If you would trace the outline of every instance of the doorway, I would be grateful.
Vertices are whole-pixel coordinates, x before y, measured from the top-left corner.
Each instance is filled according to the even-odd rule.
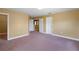
[[[7,40],[7,22],[8,18],[7,20],[8,15],[4,14],[0,14],[0,40]]]
[[[51,34],[52,32],[52,17],[46,17],[46,33]]]
[[[37,32],[39,32],[39,20],[34,20],[34,25],[36,33]]]

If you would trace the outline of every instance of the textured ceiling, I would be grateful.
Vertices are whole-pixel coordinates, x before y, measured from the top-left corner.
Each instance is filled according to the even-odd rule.
[[[17,11],[26,13],[31,16],[40,16],[49,15],[50,13],[54,14],[60,12],[72,10],[75,8],[45,8],[41,9],[35,8],[8,8],[8,9]]]

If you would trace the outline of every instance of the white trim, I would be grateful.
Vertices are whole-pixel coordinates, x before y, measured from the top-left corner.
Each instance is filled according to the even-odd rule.
[[[79,39],[66,36],[60,35],[58,34],[52,33],[49,35],[51,35],[64,38],[72,40],[79,41]],[[40,32],[40,33],[49,34],[49,33],[44,32]]]
[[[5,15],[7,15],[7,40],[9,40],[9,13],[4,13],[0,12],[0,14]]]
[[[20,38],[26,36],[30,35],[29,34],[25,34],[23,35],[22,35],[15,37],[8,39],[10,40]]]
[[[7,23],[7,38],[9,41],[9,35],[10,37],[9,32],[9,15],[8,13],[8,17],[7,20],[8,18]]]
[[[39,18],[39,32],[44,32],[43,23],[43,18]]]
[[[51,33],[52,31],[52,18],[53,17],[49,16],[47,17],[46,18],[46,33]]]
[[[79,39],[70,37],[57,34],[50,34],[52,35],[64,38],[74,40],[79,41]]]
[[[7,13],[0,12],[0,14],[5,15],[10,15]]]
[[[29,22],[28,26],[29,24],[29,31],[34,31],[34,28],[33,19],[30,19]]]

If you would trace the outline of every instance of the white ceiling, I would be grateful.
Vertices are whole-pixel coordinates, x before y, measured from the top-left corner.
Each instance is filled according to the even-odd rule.
[[[49,13],[55,14],[56,13],[65,11],[72,10],[74,9],[72,8],[45,8],[41,9],[35,8],[7,8],[9,9],[21,12],[23,12],[31,16],[40,16],[49,15]]]

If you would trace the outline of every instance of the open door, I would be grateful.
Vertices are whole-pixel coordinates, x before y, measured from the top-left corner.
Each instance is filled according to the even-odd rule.
[[[39,20],[34,20],[34,23],[35,31],[39,32]]]
[[[52,17],[46,17],[46,33],[51,34],[52,32]]]
[[[7,15],[3,14],[0,14],[0,40],[7,40]]]
[[[44,32],[43,25],[43,18],[39,18],[39,32],[43,33]]]

